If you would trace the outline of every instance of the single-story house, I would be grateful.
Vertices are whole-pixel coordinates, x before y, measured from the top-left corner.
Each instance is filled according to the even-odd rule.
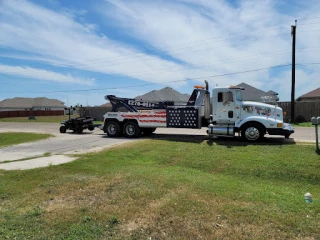
[[[190,97],[190,95],[188,94],[183,94],[175,90],[170,87],[166,87],[160,90],[154,90],[143,95],[141,95],[134,98],[137,100],[147,101],[154,102],[173,101],[175,105],[186,105]]]
[[[0,111],[10,111],[31,110],[64,110],[65,106],[64,107],[64,102],[61,101],[56,99],[49,99],[45,97],[30,98],[14,97],[16,98],[6,99],[0,102]]]
[[[320,88],[318,88],[316,89],[311,91],[297,98],[296,100],[302,102],[303,100],[303,102],[320,101]]]
[[[278,94],[277,92],[270,90],[266,92],[263,91],[254,87],[243,82],[239,84],[236,86],[243,87],[245,90],[242,91],[242,100],[247,101],[263,102],[270,103],[274,103],[275,101],[279,101]]]

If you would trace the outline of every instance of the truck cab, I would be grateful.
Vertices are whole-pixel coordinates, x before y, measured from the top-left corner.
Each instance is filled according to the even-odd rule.
[[[214,88],[212,92],[212,121],[209,126],[208,133],[210,137],[219,136],[233,136],[237,131],[243,139],[250,141],[256,141],[261,139],[267,133],[270,135],[282,135],[288,138],[294,131],[290,124],[283,123],[283,112],[281,108],[277,106],[258,102],[242,101],[242,90],[245,89],[235,86],[230,87],[224,87]]]

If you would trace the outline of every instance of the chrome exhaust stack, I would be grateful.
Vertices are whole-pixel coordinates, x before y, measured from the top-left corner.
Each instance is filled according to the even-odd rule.
[[[211,111],[210,104],[210,98],[209,85],[207,80],[205,80],[206,87],[206,91],[204,101],[204,115],[205,119],[209,120],[210,118]]]

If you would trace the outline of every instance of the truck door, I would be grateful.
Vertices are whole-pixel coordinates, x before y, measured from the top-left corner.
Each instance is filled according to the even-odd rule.
[[[237,116],[235,105],[235,100],[234,91],[228,90],[222,90],[217,92],[216,99],[213,99],[214,103],[216,109],[214,109],[214,119],[218,122],[232,122],[234,123]]]

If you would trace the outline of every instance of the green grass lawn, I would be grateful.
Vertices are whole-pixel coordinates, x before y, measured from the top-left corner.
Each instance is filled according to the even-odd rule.
[[[157,140],[143,140],[97,153],[82,155],[79,160],[67,164],[25,171],[0,171],[0,239],[25,239],[29,237],[33,239],[317,239],[320,235],[320,156],[315,154],[314,145],[276,144],[249,144],[233,141],[211,141],[189,142]],[[309,191],[313,196],[314,202],[310,204],[305,203],[303,195]]]
[[[291,125],[295,127],[313,127],[315,126],[310,123],[312,122],[304,122],[300,123],[292,123]]]
[[[11,145],[29,142],[32,142],[41,140],[46,139],[50,137],[53,137],[53,135],[49,134],[28,133],[22,132],[3,132],[5,133],[0,133],[0,148],[3,147]]]

